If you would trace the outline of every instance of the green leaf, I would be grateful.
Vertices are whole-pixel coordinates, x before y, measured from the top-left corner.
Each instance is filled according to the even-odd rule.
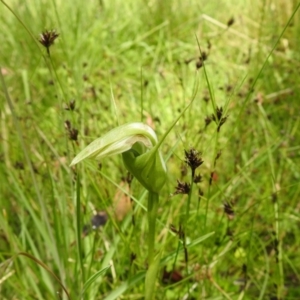
[[[153,270],[150,270],[152,274],[148,274],[149,270],[148,269],[147,275],[144,271],[137,274],[123,283],[117,288],[110,293],[104,300],[114,300],[116,299],[125,293],[128,289],[137,284],[147,276],[150,278],[152,277],[154,272],[155,272],[155,268],[154,270],[155,265],[153,265]],[[214,235],[214,232],[212,232],[200,237],[189,244],[187,246],[188,249],[192,247],[196,246],[213,235]],[[159,265],[164,265],[169,261],[175,257],[179,253],[176,251],[174,251],[160,260]],[[182,246],[179,250],[181,252],[184,250]],[[158,260],[155,259],[153,264],[157,263]]]
[[[111,292],[104,300],[114,300],[118,298],[120,296],[127,290],[141,281],[145,276],[146,271],[145,273],[144,271],[137,274],[133,277],[129,279],[118,287],[118,288]]]
[[[83,298],[82,297],[86,291],[95,280],[109,268],[112,266],[108,266],[98,271],[89,278],[84,284],[83,289],[81,293],[81,297],[79,298]]]
[[[149,267],[149,268],[146,274],[145,283],[145,300],[150,300],[154,299],[155,293],[155,286],[157,275],[159,269],[160,263],[161,251],[155,258]]]

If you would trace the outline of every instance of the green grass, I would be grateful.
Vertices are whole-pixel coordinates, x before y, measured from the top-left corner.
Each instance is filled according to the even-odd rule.
[[[300,299],[300,271],[299,246],[300,145],[299,98],[300,94],[299,5],[296,1],[122,1],[29,1],[0,1],[1,32],[0,43],[1,90],[0,97],[0,204],[0,299],[69,299],[62,286],[68,291],[70,299],[143,299],[147,266],[147,193],[136,180],[132,181],[129,192],[133,202],[133,208],[122,221],[117,220],[111,209],[117,190],[128,192],[127,185],[121,183],[128,175],[119,155],[101,161],[101,166],[93,161],[81,164],[75,168],[68,167],[74,156],[90,142],[118,125],[139,121],[151,123],[160,139],[193,97],[194,87],[198,87],[193,103],[168,136],[161,148],[168,167],[168,181],[161,194],[156,226],[156,250],[162,250],[155,299]],[[205,163],[197,170],[203,181],[194,185],[189,200],[187,195],[174,195],[177,181],[190,182],[191,174],[185,162],[184,150],[197,149]],[[97,211],[106,211],[108,218],[107,224],[82,238],[84,227]],[[50,49],[50,57],[38,40],[40,32],[54,29],[61,35]],[[212,117],[221,106],[226,120],[219,130]],[[185,240],[169,228],[172,224],[177,232],[184,219],[189,201],[188,220],[183,225]],[[200,50],[208,55],[204,68],[195,69]],[[182,280],[168,280],[168,273],[162,281],[164,268],[169,272],[176,271]],[[70,140],[66,120],[78,133],[78,141]],[[187,264],[185,260],[183,239],[186,243],[188,255]],[[74,100],[76,105],[74,111],[65,109]],[[228,28],[227,22],[233,17],[235,22]],[[204,125],[207,117],[212,120],[209,126]],[[230,203],[225,212],[224,203]]]

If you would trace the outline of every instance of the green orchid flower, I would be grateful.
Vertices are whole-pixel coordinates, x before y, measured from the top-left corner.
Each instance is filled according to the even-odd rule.
[[[85,148],[72,160],[71,165],[72,166],[88,158],[94,158],[98,160],[107,157],[118,154],[122,154],[124,163],[129,172],[149,191],[152,192],[159,193],[166,181],[166,166],[158,147],[159,146],[156,134],[152,128],[145,124],[137,122],[138,123],[129,123],[115,128],[103,136],[94,141]]]
[[[159,204],[159,194],[165,183],[167,178],[167,172],[165,163],[160,152],[159,147],[175,125],[192,103],[197,92],[195,92],[192,100],[182,111],[170,127],[165,133],[159,142],[153,129],[149,126],[139,122],[126,124],[113,129],[103,136],[95,140],[79,153],[72,161],[70,167],[85,159],[90,158],[100,159],[118,154],[122,154],[124,165],[128,170],[148,191],[147,211],[148,223],[148,268],[145,281],[145,300],[151,300],[155,298],[155,284],[160,264],[160,258],[161,250],[155,257],[155,234],[156,220]]]

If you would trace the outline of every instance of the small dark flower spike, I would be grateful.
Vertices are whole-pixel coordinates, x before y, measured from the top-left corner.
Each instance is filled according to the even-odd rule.
[[[195,175],[194,180],[193,179],[194,183],[196,183],[196,184],[201,182],[202,181],[202,177],[199,173],[198,175]]]
[[[50,54],[50,49],[49,51],[50,46],[54,44],[54,42],[57,38],[59,35],[55,30],[51,30],[51,31],[46,30],[40,34],[39,41],[46,49],[49,56]]]
[[[212,119],[210,116],[206,116],[205,121],[205,128],[211,123]]]
[[[94,230],[100,227],[100,226],[104,226],[106,224],[108,217],[106,213],[107,212],[101,211],[94,215],[91,219],[92,229],[94,229]]]
[[[177,182],[177,184],[176,189],[174,195],[179,194],[189,194],[190,190],[190,183],[182,182],[181,183],[178,179]]]
[[[69,134],[70,140],[77,141],[78,139],[78,130],[74,128],[72,128],[69,132]]]
[[[224,205],[224,211],[228,217],[229,220],[232,220],[233,219],[235,214],[234,215],[234,210],[231,203],[227,202],[225,202]]]
[[[66,106],[65,109],[66,110],[74,111],[75,109],[76,104],[75,100],[71,100],[68,104],[67,108]]]
[[[78,137],[78,130],[72,127],[71,122],[68,120],[66,120],[64,124],[65,126],[65,128],[69,136],[70,140],[76,141],[77,143]]]
[[[203,161],[201,157],[200,158],[201,153],[200,153],[193,148],[188,151],[185,150],[185,161],[190,168],[191,168],[192,172],[192,178],[196,177],[195,176],[195,170],[204,163],[203,162]]]
[[[226,121],[228,117],[229,116],[224,116],[223,112],[223,108],[221,107],[217,107],[216,110],[216,115],[212,114],[211,118],[213,119],[218,126],[217,131],[219,132],[221,127]]]
[[[235,21],[233,17],[231,17],[227,22],[227,26],[229,27],[233,25]]]

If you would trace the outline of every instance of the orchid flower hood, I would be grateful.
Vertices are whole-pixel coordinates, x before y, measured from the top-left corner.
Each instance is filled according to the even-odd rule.
[[[98,160],[117,154],[122,154],[124,163],[129,172],[149,191],[158,193],[166,182],[166,166],[158,147],[158,142],[157,137],[153,129],[144,123],[137,122],[135,123],[128,123],[113,129],[101,137],[95,140],[80,152],[72,161],[70,166],[72,166],[87,158],[93,158]]]

